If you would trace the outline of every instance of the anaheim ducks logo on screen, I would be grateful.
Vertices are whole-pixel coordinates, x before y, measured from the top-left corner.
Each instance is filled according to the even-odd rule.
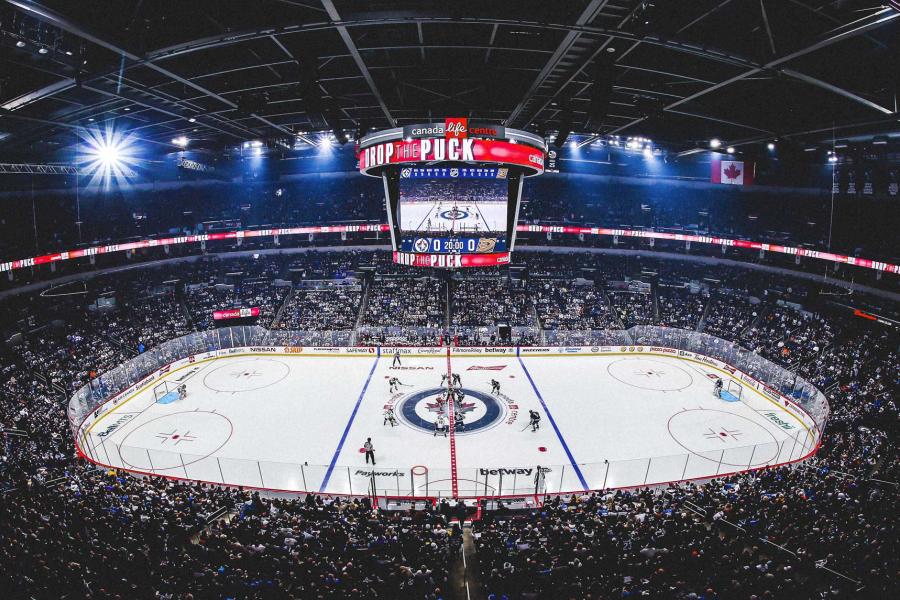
[[[492,238],[482,238],[478,240],[478,245],[476,251],[478,253],[486,253],[493,252],[495,248],[496,244],[496,239]]]

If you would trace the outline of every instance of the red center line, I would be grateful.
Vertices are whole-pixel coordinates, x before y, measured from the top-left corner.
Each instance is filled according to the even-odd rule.
[[[454,403],[452,392],[452,380],[451,361],[450,357],[451,349],[448,345],[447,352],[447,371],[448,393],[447,399],[449,410],[449,427],[450,449],[451,474],[452,494],[453,498],[458,498],[458,493],[457,464],[456,458],[455,435]]]

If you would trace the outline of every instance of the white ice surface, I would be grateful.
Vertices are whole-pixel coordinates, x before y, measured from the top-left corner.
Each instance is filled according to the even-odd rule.
[[[194,364],[170,373],[166,379],[187,384],[188,398],[165,405],[153,403],[152,386],[120,404],[91,427],[87,453],[100,463],[158,474],[274,489],[366,494],[372,478],[359,448],[371,436],[376,452],[375,485],[379,494],[451,495],[453,477],[450,440],[410,421],[409,415],[427,425],[434,419],[433,394],[415,397],[438,387],[447,367],[447,356],[403,357],[401,368],[392,367],[392,357],[243,355]],[[455,436],[457,492],[462,496],[534,493],[536,465],[546,468],[542,489],[552,492],[631,486],[709,476],[798,459],[811,449],[812,441],[801,422],[778,405],[744,385],[743,402],[726,402],[714,397],[712,374],[727,375],[695,362],[668,356],[555,355],[522,357],[453,356],[451,369],[461,375],[463,388],[470,391],[465,401],[467,422],[476,423],[488,414],[488,405],[476,395],[490,396],[498,418],[475,431],[460,430]],[[383,426],[384,407],[396,406],[399,426]],[[536,433],[527,428],[529,408],[542,414],[541,427]],[[395,395],[388,391],[388,377],[397,376],[403,384]],[[491,378],[501,382],[501,396],[491,396]]]

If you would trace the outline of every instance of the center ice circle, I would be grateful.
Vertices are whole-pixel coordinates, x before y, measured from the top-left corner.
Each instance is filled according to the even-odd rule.
[[[489,394],[468,388],[461,388],[465,395],[460,403],[454,404],[454,415],[461,412],[464,417],[462,424],[454,425],[455,435],[463,435],[482,431],[494,427],[506,418],[506,407],[499,399]],[[438,398],[446,395],[446,389],[438,387],[415,391],[400,400],[396,405],[395,412],[403,424],[433,435],[435,421],[440,413],[444,416],[445,421],[449,421],[449,410],[446,404],[440,405]]]
[[[607,371],[611,377],[629,386],[652,391],[678,391],[690,387],[694,381],[692,375],[672,361],[660,361],[646,358],[630,357],[617,360],[607,365]]]
[[[469,218],[470,214],[466,211],[461,209],[450,209],[452,210],[447,210],[440,213],[440,217],[447,220],[463,220]]]
[[[229,361],[206,374],[202,383],[211,390],[219,392],[237,393],[257,390],[271,386],[287,377],[290,372],[290,367],[282,361],[266,358],[250,358],[245,360]]]

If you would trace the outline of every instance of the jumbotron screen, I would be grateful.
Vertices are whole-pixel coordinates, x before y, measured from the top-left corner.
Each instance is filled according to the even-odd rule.
[[[445,168],[402,169],[399,189],[398,218],[401,235],[399,250],[405,252],[448,254],[472,254],[507,251],[508,201],[508,188],[507,169],[484,167]]]
[[[360,140],[359,167],[362,174],[383,178],[388,220],[395,262],[413,266],[451,268],[501,265],[508,263],[515,244],[515,229],[524,178],[543,173],[545,141],[532,133],[508,129],[502,126],[471,122],[464,118],[448,118],[442,123],[411,125],[369,134]]]

